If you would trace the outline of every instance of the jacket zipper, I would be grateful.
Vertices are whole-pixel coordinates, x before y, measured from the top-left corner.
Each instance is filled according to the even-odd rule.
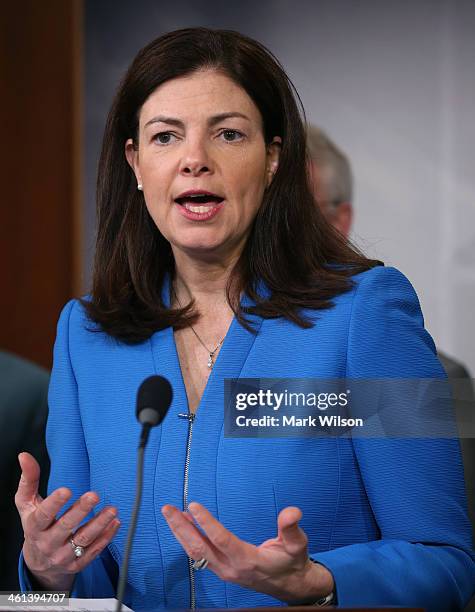
[[[195,414],[190,412],[186,413],[181,413],[177,416],[188,420],[188,432],[186,450],[185,471],[184,475],[183,498],[183,508],[185,512],[188,510],[188,493],[189,471],[190,455],[193,427],[193,423],[195,419]],[[194,560],[188,557],[188,564],[190,587],[190,609],[195,611],[196,607],[195,580],[193,565]]]

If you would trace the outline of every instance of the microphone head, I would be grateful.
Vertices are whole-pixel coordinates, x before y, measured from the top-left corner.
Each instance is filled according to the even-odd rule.
[[[164,418],[171,404],[173,396],[172,388],[168,380],[164,377],[155,375],[149,377],[142,382],[137,392],[136,415],[139,422],[143,425],[147,424],[152,427],[160,424]]]

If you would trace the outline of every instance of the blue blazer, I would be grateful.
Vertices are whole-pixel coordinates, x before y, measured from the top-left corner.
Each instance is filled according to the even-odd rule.
[[[187,501],[199,501],[239,538],[257,545],[276,535],[277,513],[286,506],[298,506],[304,512],[301,524],[308,537],[310,555],[333,573],[340,606],[406,605],[426,608],[429,612],[461,610],[475,588],[475,563],[467,512],[459,440],[450,439],[367,439],[329,438],[243,439],[223,437],[223,379],[243,377],[402,378],[444,376],[432,339],[425,330],[417,296],[407,279],[395,269],[378,267],[356,276],[353,290],[336,298],[333,309],[309,313],[316,320],[313,329],[302,329],[285,320],[252,317],[257,334],[250,333],[233,320],[205,390],[194,420],[189,459]],[[144,495],[130,566],[125,603],[137,611],[190,607],[192,589],[197,608],[285,605],[274,598],[221,581],[212,571],[190,572],[187,556],[169,529],[159,510],[167,502],[183,508],[189,423],[179,415],[188,411],[187,399],[171,327],[156,333],[148,340],[133,346],[125,345],[98,330],[93,333],[80,304],[72,300],[63,310],[59,321],[49,398],[50,410],[47,437],[52,466],[49,490],[68,485],[76,498],[89,489],[97,491],[103,505],[117,505],[123,526],[105,552],[76,578],[74,595],[85,597],[113,596],[133,505],[137,446],[139,431],[134,409],[136,390],[145,377],[157,373],[170,379],[174,390],[173,403],[162,425],[152,431],[145,458]],[[22,565],[22,587],[29,587]]]

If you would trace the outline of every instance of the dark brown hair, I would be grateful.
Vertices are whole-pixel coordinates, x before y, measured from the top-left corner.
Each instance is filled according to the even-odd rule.
[[[193,311],[193,302],[182,309],[169,309],[161,298],[165,277],[174,278],[174,262],[170,245],[161,234],[148,213],[142,193],[137,190],[135,177],[125,158],[124,147],[128,138],[137,140],[140,109],[151,93],[164,82],[204,68],[217,68],[243,88],[255,103],[262,116],[266,143],[270,143],[275,135],[283,138],[278,168],[255,219],[242,254],[231,274],[227,289],[228,301],[240,323],[249,328],[245,313],[254,313],[266,318],[283,317],[303,327],[312,326],[301,309],[324,309],[332,306],[332,298],[350,289],[352,285],[351,276],[381,263],[366,258],[345,240],[326,220],[315,204],[308,182],[304,113],[298,94],[277,59],[261,44],[236,32],[201,28],[191,28],[171,32],[154,40],[138,53],[119,87],[107,120],[98,172],[97,192],[98,230],[91,297],[82,302],[91,320],[112,336],[129,343],[143,341],[159,330],[169,326],[181,328],[193,322],[200,314]],[[246,308],[239,303],[242,291],[247,294],[256,305]]]

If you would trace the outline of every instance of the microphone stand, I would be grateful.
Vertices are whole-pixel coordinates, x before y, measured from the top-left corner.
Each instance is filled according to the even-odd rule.
[[[121,612],[123,599],[126,585],[128,570],[129,560],[139,512],[142,497],[144,458],[144,453],[151,427],[150,423],[144,423],[142,429],[137,457],[136,487],[135,500],[131,520],[129,527],[124,557],[121,567],[117,593],[117,599],[116,612]]]

